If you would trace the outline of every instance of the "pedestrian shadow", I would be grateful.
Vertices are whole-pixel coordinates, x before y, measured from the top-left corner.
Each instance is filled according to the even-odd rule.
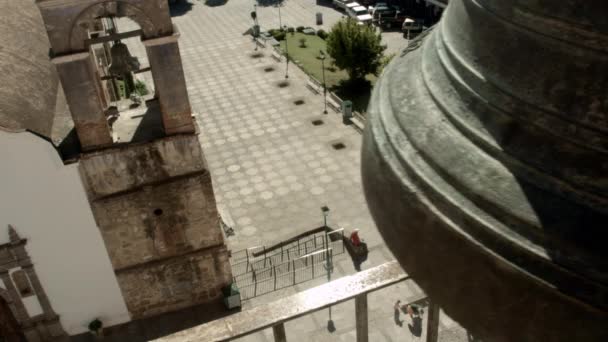
[[[403,325],[404,320],[401,320],[400,317],[400,310],[399,308],[395,308],[394,311],[394,318],[395,324],[399,326],[400,327],[404,326]]]

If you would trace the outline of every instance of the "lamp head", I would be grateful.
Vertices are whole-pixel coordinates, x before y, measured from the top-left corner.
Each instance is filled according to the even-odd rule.
[[[329,207],[325,206],[322,206],[321,208],[323,215],[327,216],[330,210]]]

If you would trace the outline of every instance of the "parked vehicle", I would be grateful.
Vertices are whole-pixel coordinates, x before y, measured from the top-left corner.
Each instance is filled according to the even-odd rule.
[[[348,15],[354,19],[356,19],[359,24],[371,24],[372,22],[372,17],[369,13],[366,7],[362,6],[358,6],[354,7],[351,7],[347,9],[347,11]]]
[[[401,28],[407,16],[398,10],[392,9],[388,11],[381,12],[375,22],[378,26],[384,29]]]
[[[347,4],[346,5],[345,12],[348,14],[350,10],[351,9],[357,7],[361,7],[361,5],[357,2],[351,2]]]
[[[378,20],[381,13],[393,10],[394,8],[385,3],[378,3],[374,6],[369,8],[369,11],[372,16],[374,21]]]
[[[344,10],[342,11],[346,11],[348,3],[349,4],[356,3],[351,0],[333,0],[332,3],[334,8]]]
[[[404,19],[402,26],[402,30],[405,35],[409,32],[419,32],[423,30],[424,28],[424,20],[422,19],[417,19],[409,17],[408,17]]]

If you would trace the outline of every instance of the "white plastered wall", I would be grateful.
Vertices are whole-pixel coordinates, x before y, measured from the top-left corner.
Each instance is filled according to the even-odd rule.
[[[106,327],[131,320],[128,313],[100,233],[95,223],[78,171],[78,164],[64,165],[55,150],[50,143],[28,132],[16,133],[7,132],[0,129],[0,243],[9,242],[7,225],[12,224],[20,236],[27,239],[27,250],[43,287],[66,332],[71,335],[86,332],[88,323],[95,318],[100,318]]]

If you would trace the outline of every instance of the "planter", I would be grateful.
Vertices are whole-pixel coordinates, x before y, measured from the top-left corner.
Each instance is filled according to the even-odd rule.
[[[232,283],[222,289],[224,297],[224,303],[227,309],[232,309],[236,308],[241,307],[241,298],[240,291],[235,283]]]

